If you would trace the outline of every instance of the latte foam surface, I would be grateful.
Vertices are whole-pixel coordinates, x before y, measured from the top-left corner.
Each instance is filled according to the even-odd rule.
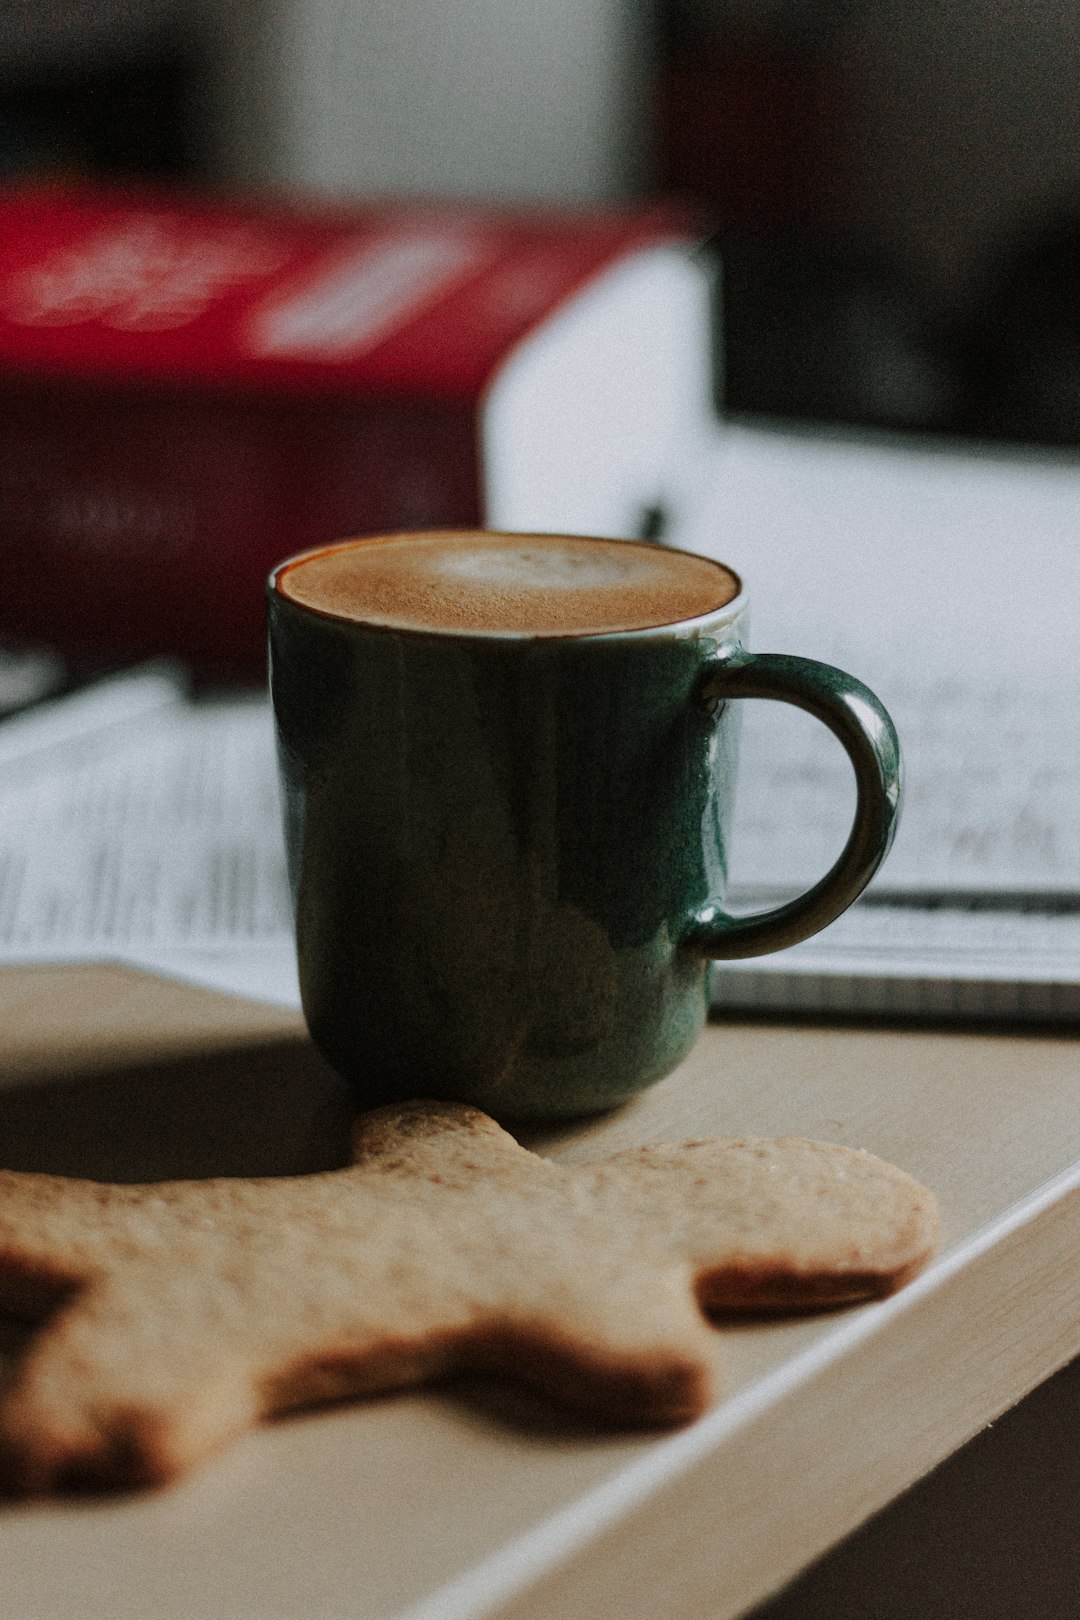
[[[739,581],[724,565],[690,554],[630,541],[473,532],[442,532],[378,537],[345,542],[297,560],[278,573],[277,590],[287,598],[338,618],[387,627],[456,633],[557,635],[598,634],[669,624],[700,616],[725,605],[738,594]]]

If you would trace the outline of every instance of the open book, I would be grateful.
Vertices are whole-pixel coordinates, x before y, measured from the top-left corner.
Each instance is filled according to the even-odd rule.
[[[1056,458],[861,442],[732,426],[719,437],[690,520],[675,541],[721,557],[744,573],[753,601],[752,646],[836,661],[871,684],[895,716],[906,758],[906,798],[895,848],[863,900],[818,937],[778,955],[717,967],[713,997],[720,1007],[1059,1020],[1080,1016],[1080,673],[1074,604],[1080,599],[1080,464]],[[121,959],[287,1004],[297,1000],[268,704],[258,697],[189,704],[176,674],[161,670],[132,675],[0,727],[0,960]],[[840,851],[855,801],[850,768],[832,737],[804,714],[777,704],[745,704],[743,758],[733,837],[732,910],[771,905],[813,882]]]

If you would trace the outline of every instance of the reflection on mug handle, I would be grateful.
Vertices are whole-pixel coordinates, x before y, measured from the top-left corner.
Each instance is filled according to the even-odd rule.
[[[680,943],[711,959],[739,959],[779,950],[805,939],[824,928],[856,900],[883,860],[895,834],[901,794],[901,775],[898,739],[891,719],[875,695],[861,682],[832,666],[799,657],[739,652],[710,666],[699,695],[711,712],[734,698],[770,698],[790,703],[818,717],[839,739],[854,767],[857,795],[854,824],[843,851],[829,872],[805,894],[773,910],[745,917],[730,917],[712,903],[696,913]]]

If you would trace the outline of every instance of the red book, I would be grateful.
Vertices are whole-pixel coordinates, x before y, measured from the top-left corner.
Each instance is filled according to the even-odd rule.
[[[48,641],[70,653],[130,657],[171,652],[204,669],[256,673],[263,661],[263,580],[281,556],[348,534],[455,524],[629,535],[677,496],[675,468],[707,423],[710,396],[708,275],[687,219],[666,208],[546,212],[387,203],[336,211],[231,204],[148,192],[25,190],[0,199],[0,632]]]

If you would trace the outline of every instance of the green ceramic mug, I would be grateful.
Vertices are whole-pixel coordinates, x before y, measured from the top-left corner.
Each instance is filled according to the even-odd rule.
[[[838,669],[803,659],[746,650],[747,595],[730,569],[687,553],[632,542],[464,531],[368,537],[282,562],[268,582],[270,663],[303,1008],[313,1039],[365,1107],[414,1095],[466,1099],[503,1118],[556,1118],[609,1108],[671,1071],[689,1050],[706,1019],[708,961],[753,956],[792,944],[823,928],[855,899],[888,852],[901,795],[897,739],[890,718],[867,687]],[[838,736],[855,769],[857,804],[851,835],[834,867],[802,897],[758,916],[731,918],[723,910],[740,698],[775,698],[810,711]]]

